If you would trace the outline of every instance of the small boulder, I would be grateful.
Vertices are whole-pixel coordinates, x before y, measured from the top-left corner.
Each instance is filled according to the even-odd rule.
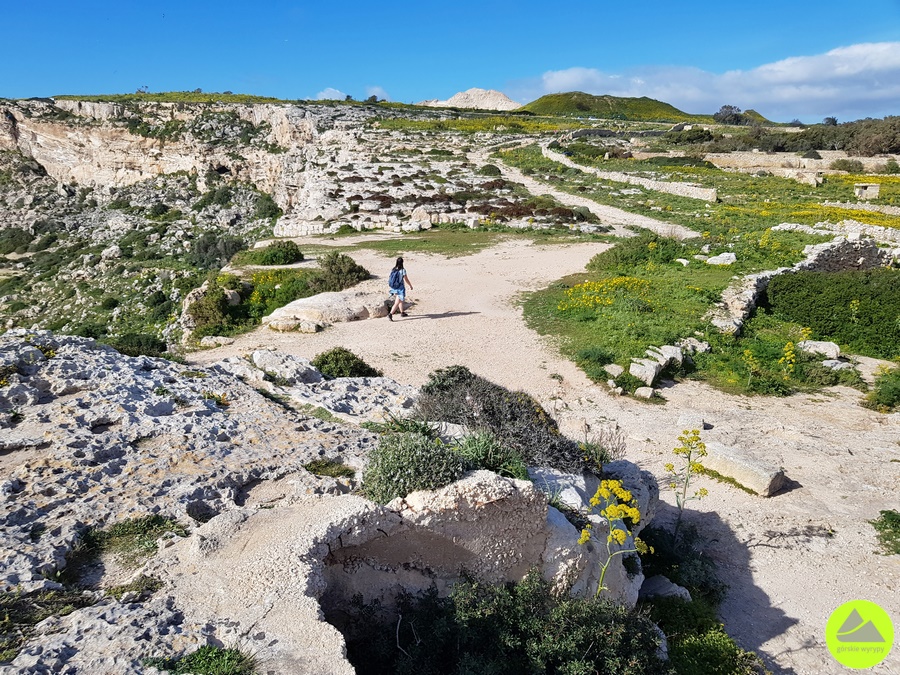
[[[824,355],[827,359],[836,360],[840,355],[840,348],[835,342],[806,340],[797,343],[798,349],[807,353]]]
[[[652,386],[663,367],[664,364],[655,359],[644,358],[632,359],[629,369],[630,374],[644,382],[649,386]]]
[[[849,362],[836,359],[827,359],[822,362],[822,365],[825,367],[835,371],[852,370],[856,367],[853,364]]]
[[[616,378],[623,374],[626,370],[620,365],[612,363],[613,364],[606,364],[603,368],[612,378]]]
[[[678,597],[688,602],[692,600],[689,590],[672,582],[663,575],[655,575],[644,580],[639,592],[639,598],[666,597]]]
[[[726,252],[709,258],[704,262],[711,265],[725,266],[733,264],[737,261],[736,255],[732,252]]]
[[[634,396],[639,398],[650,399],[656,394],[655,390],[651,387],[639,387],[634,391]]]

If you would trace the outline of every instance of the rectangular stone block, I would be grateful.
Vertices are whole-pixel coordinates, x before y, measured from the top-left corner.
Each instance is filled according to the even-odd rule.
[[[782,469],[771,465],[763,461],[751,457],[739,450],[716,442],[707,442],[706,446],[708,454],[701,462],[704,467],[734,480],[764,497],[770,497],[779,491],[786,483],[787,479]]]

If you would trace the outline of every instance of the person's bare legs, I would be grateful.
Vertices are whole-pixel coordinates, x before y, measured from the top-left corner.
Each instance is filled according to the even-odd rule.
[[[389,314],[393,315],[393,314],[397,313],[398,307],[401,314],[403,311],[403,302],[401,299],[401,295],[397,294],[393,305],[389,313]]]

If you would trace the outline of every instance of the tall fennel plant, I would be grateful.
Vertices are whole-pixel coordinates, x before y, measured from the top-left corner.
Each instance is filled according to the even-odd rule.
[[[707,456],[706,444],[702,442],[699,430],[684,430],[678,439],[681,445],[673,449],[673,453],[681,460],[677,469],[674,463],[666,463],[665,468],[669,475],[669,486],[675,493],[678,512],[674,534],[676,542],[686,502],[694,499],[698,500],[708,496],[708,491],[704,488],[700,488],[689,494],[692,477],[703,473],[704,468],[700,460]]]
[[[638,537],[632,537],[631,528],[640,522],[640,513],[634,497],[631,492],[623,487],[620,480],[603,480],[590,502],[591,508],[606,521],[608,533],[605,540],[606,558],[601,565],[600,576],[596,593],[596,598],[606,589],[605,577],[612,561],[615,557],[637,552],[644,553],[649,549]],[[578,543],[583,545],[598,537],[594,534],[592,524],[588,523],[582,531]],[[631,548],[624,548],[630,537],[633,544]]]

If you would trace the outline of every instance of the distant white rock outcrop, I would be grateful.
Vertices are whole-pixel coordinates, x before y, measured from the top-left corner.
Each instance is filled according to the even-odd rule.
[[[472,88],[466,91],[457,93],[447,100],[442,101],[437,99],[422,101],[416,105],[435,107],[446,107],[469,108],[487,110],[499,110],[506,111],[520,108],[521,104],[512,100],[504,94],[495,90],[488,90],[477,88]]]

